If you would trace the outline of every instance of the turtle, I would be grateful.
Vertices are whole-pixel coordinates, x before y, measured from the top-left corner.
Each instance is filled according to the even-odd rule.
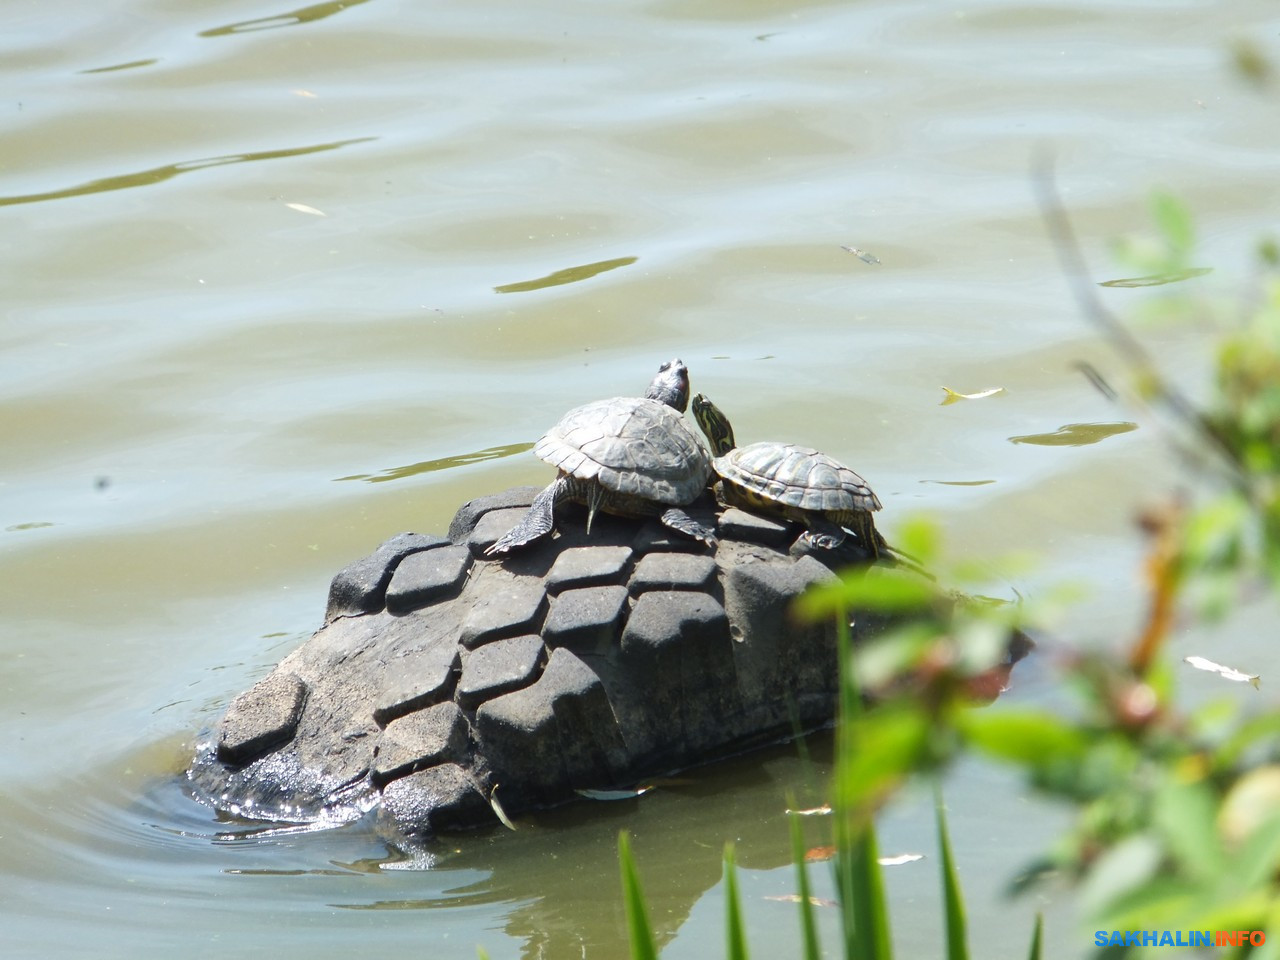
[[[682,509],[707,489],[712,474],[711,457],[681,416],[688,406],[690,383],[687,367],[678,357],[662,364],[643,397],[618,397],[596,401],[571,410],[535,444],[534,454],[560,470],[556,479],[538,494],[522,520],[485,550],[486,555],[502,554],[552,532],[556,505],[563,501],[583,502],[588,508],[587,535],[597,510],[627,517],[657,516],[670,529],[708,544],[715,544],[715,531],[696,521]]]
[[[806,530],[801,539],[823,549],[835,549],[846,540],[846,526],[853,531],[874,562],[888,546],[874,527],[872,514],[883,506],[863,478],[850,468],[812,448],[788,443],[764,441],[737,448],[731,423],[722,411],[701,393],[692,400],[693,416],[708,439],[714,458],[712,463],[720,497],[727,503],[761,514],[781,517],[805,524]]]

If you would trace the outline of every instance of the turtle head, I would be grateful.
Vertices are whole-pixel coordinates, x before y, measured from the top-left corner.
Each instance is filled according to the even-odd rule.
[[[662,364],[657,375],[650,384],[645,394],[645,398],[659,401],[683,413],[688,408],[690,385],[690,381],[687,367],[680,359],[676,358]]]
[[[736,446],[733,429],[726,415],[712,402],[700,393],[693,397],[692,402],[693,415],[710,444],[713,456],[719,457],[725,455]]]

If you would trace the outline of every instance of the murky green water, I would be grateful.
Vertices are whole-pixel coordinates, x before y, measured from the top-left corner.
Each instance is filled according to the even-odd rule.
[[[885,501],[884,531],[919,509],[938,517],[957,556],[1032,551],[1039,566],[1007,587],[1027,594],[1067,577],[1091,588],[1062,640],[1107,643],[1141,618],[1133,507],[1177,475],[1149,418],[1106,401],[1073,366],[1084,359],[1121,382],[1119,363],[1074,310],[1035,211],[1027,172],[1033,150],[1048,144],[1097,280],[1108,279],[1107,241],[1142,223],[1147,189],[1167,184],[1198,211],[1209,283],[1231,283],[1256,235],[1274,224],[1279,133],[1271,99],[1244,88],[1227,67],[1227,43],[1244,35],[1274,46],[1280,14],[1272,3],[673,3],[420,3],[362,0],[288,9],[253,0],[196,5],[163,0],[10,0],[0,36],[0,245],[5,281],[0,320],[0,873],[5,891],[0,946],[9,957],[224,956],[232,951],[315,957],[396,956],[619,957],[625,953],[613,847],[618,828],[631,830],[668,958],[720,954],[719,848],[736,840],[756,955],[795,956],[794,906],[766,898],[792,891],[782,796],[825,770],[820,740],[810,775],[791,748],[696,773],[632,803],[578,805],[503,831],[442,844],[434,869],[407,869],[366,829],[224,840],[212,813],[187,801],[176,779],[198,730],[318,625],[331,573],[399,530],[441,531],[461,500],[549,475],[525,448],[570,405],[638,389],[660,359],[683,356],[696,383],[732,414],[740,436],[809,442],[855,465]],[[1032,904],[1008,908],[998,890],[1060,823],[1004,774],[974,764],[957,772],[947,790],[977,956],[1021,954]],[[938,897],[932,859],[890,871],[902,955],[936,954]],[[933,851],[928,802],[911,796],[884,817],[885,851]],[[1203,368],[1202,330],[1151,332],[1166,369],[1190,379]],[[1090,942],[1061,893],[1042,897],[1055,957],[1082,954]],[[1054,695],[1035,666],[1019,676],[1014,701]],[[943,384],[966,393],[1003,386],[1006,394],[940,407]],[[1150,292],[1106,288],[1104,302],[1124,311]]]

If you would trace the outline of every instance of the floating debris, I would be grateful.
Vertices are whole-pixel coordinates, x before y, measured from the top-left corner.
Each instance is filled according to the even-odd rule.
[[[316,208],[305,204],[291,202],[284,204],[289,208],[298,212],[323,217],[328,215]]]
[[[896,866],[918,861],[924,859],[924,855],[916,853],[905,853],[899,855],[880,857],[877,862],[882,866]]]
[[[789,808],[785,811],[788,815],[805,816],[829,815],[833,812],[830,804],[824,804],[820,806],[811,808],[794,810]]]
[[[602,801],[614,801],[634,799],[654,789],[652,785],[643,785],[633,789],[625,790],[577,789],[576,793],[588,799]]]
[[[493,811],[501,823],[509,829],[515,832],[516,828],[505,812],[497,797],[497,792],[499,785],[496,783],[490,793],[489,802]]]
[[[945,386],[941,386],[945,395],[940,405],[948,405],[963,400],[977,400],[1008,393],[1004,387],[996,387],[973,393],[961,393]]]
[[[782,894],[780,895],[764,895],[763,899],[768,900],[787,903],[797,903],[801,902],[801,897],[797,894]],[[808,899],[810,905],[821,907],[838,907],[837,901],[811,896]]]
[[[872,265],[879,265],[881,262],[879,258],[870,253],[851,246],[841,245],[842,249],[856,256],[865,263]]]
[[[1250,675],[1230,667],[1222,665],[1198,656],[1189,656],[1184,658],[1184,662],[1199,670],[1218,674],[1225,679],[1238,682],[1246,682],[1250,684],[1256,689],[1260,689],[1260,675]]]

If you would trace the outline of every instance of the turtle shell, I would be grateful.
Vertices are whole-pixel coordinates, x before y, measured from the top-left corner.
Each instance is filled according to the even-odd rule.
[[[710,455],[674,409],[656,400],[619,397],[590,403],[570,411],[534,445],[534,454],[574,478],[596,481],[609,491],[675,505],[690,504],[706,486],[711,473]]]
[[[881,504],[863,478],[836,460],[809,447],[767,441],[736,448],[713,461],[715,471],[728,481],[765,500],[804,511],[823,513],[880,510]]]

